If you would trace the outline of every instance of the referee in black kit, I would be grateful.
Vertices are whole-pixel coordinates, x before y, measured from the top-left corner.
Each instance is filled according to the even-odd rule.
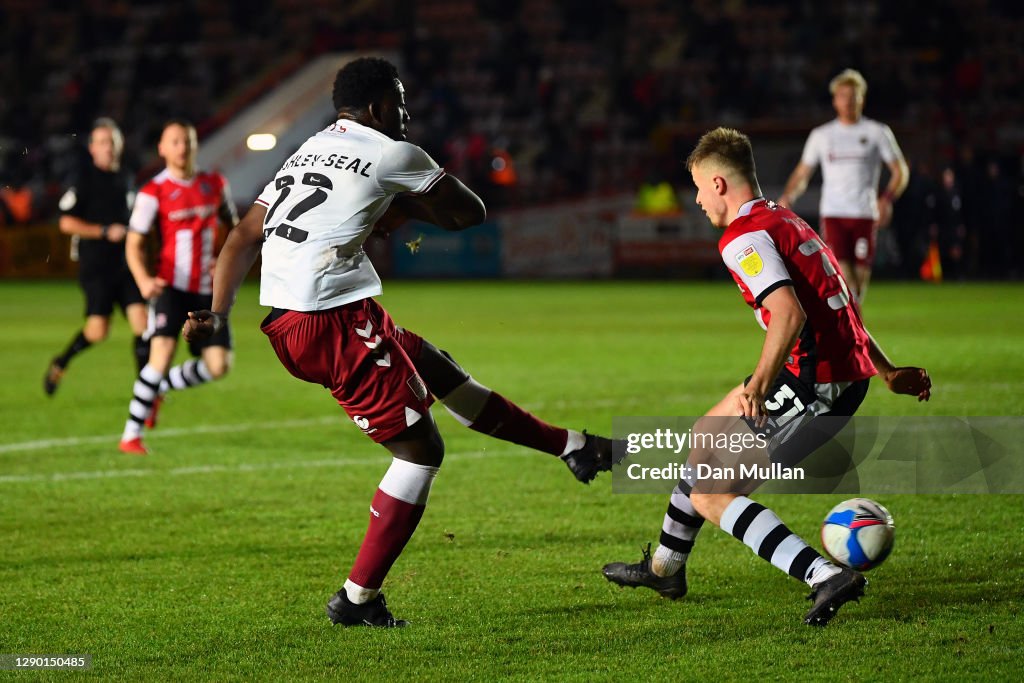
[[[88,141],[88,149],[92,162],[76,175],[59,203],[61,214],[59,226],[62,232],[70,235],[77,246],[79,265],[79,280],[86,299],[86,322],[65,350],[52,360],[44,378],[44,391],[51,396],[55,393],[70,361],[78,354],[107,337],[115,302],[120,306],[134,333],[133,355],[139,369],[145,365],[149,355],[148,343],[143,337],[147,324],[147,308],[125,261],[124,242],[133,199],[132,185],[127,175],[119,169],[124,139],[116,123],[107,117],[94,122]]]

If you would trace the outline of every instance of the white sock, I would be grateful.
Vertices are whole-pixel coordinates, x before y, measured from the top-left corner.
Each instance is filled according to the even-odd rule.
[[[841,569],[823,558],[818,558],[811,565],[806,583],[813,588],[822,582],[840,573]]]
[[[586,443],[586,439],[585,435],[574,430],[567,430],[567,440],[565,448],[561,455],[564,456],[583,447]]]
[[[361,587],[350,580],[346,579],[343,587],[350,602],[354,604],[363,604],[375,598],[380,593],[380,589],[369,589]]]
[[[126,421],[122,434],[121,441],[129,441],[141,437],[142,429],[142,425],[134,420],[130,419]]]
[[[439,471],[439,467],[417,464],[397,458],[393,458],[392,463],[379,484],[379,489],[389,496],[413,505],[426,505],[433,482]]]
[[[661,577],[674,576],[683,566],[689,554],[680,553],[672,550],[664,546],[659,545],[652,557],[651,565],[651,569],[654,574]]]

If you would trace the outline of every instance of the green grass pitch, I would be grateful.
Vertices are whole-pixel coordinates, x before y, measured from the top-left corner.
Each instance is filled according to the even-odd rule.
[[[92,675],[107,680],[654,680],[919,680],[938,679],[1017,680],[1021,669],[1024,505],[1020,496],[890,496],[881,499],[895,515],[898,532],[894,555],[870,575],[869,594],[821,631],[801,625],[807,590],[716,529],[704,529],[689,563],[690,595],[677,603],[610,585],[599,574],[606,561],[638,559],[641,544],[656,540],[667,499],[653,495],[613,495],[607,475],[585,488],[557,460],[473,433],[435,409],[449,451],[421,526],[384,585],[390,606],[413,626],[399,631],[331,628],[323,604],[343,581],[366,527],[368,503],[390,457],[361,435],[324,390],[288,377],[257,327],[262,315],[254,285],[243,289],[234,317],[236,368],[223,382],[171,396],[148,442],[155,454],[145,459],[116,451],[133,379],[126,324],[118,318],[111,339],[76,359],[54,399],[41,393],[43,369],[80,325],[81,299],[74,283],[0,283],[0,424],[0,653],[92,654]],[[607,433],[616,415],[698,415],[753,369],[763,336],[731,283],[409,283],[389,283],[381,302],[399,322],[447,350],[481,381],[556,424]],[[935,378],[934,398],[926,405],[873,386],[861,414],[1023,415],[1024,286],[1016,285],[876,285],[864,311],[869,326],[897,363],[925,365]],[[795,530],[816,545],[819,523],[836,496],[762,497]],[[26,681],[34,674],[0,672],[0,677]]]

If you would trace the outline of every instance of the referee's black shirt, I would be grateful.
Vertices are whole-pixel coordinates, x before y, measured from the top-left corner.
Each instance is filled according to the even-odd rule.
[[[108,225],[115,223],[128,225],[133,197],[130,180],[124,171],[102,171],[89,162],[74,178],[70,186],[61,199],[60,208],[63,214],[74,216],[87,222]],[[124,254],[124,242],[113,243],[104,239],[93,239],[81,238],[79,245],[80,278],[87,278],[114,274],[127,267]]]

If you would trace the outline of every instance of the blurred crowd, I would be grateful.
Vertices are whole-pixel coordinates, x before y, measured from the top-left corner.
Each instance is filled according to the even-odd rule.
[[[61,181],[79,160],[80,136],[100,114],[118,119],[127,135],[127,165],[144,170],[152,161],[156,130],[170,116],[186,116],[207,133],[316,53],[378,48],[400,55],[413,120],[410,137],[481,193],[492,207],[545,203],[572,197],[631,191],[653,175],[679,186],[686,182],[680,160],[702,131],[711,125],[732,124],[755,136],[802,142],[810,128],[833,117],[826,83],[847,65],[860,69],[870,82],[865,113],[892,126],[913,168],[912,188],[896,207],[901,228],[912,221],[914,244],[945,234],[944,193],[949,193],[946,166],[962,202],[962,274],[989,273],[988,250],[1003,236],[989,221],[1020,205],[1024,140],[1024,47],[1024,4],[1011,0],[937,0],[928,3],[863,0],[772,2],[764,0],[366,0],[344,3],[321,0],[234,0],[213,3],[142,0],[0,0],[0,49],[9,68],[0,71],[0,224],[52,216]]]

